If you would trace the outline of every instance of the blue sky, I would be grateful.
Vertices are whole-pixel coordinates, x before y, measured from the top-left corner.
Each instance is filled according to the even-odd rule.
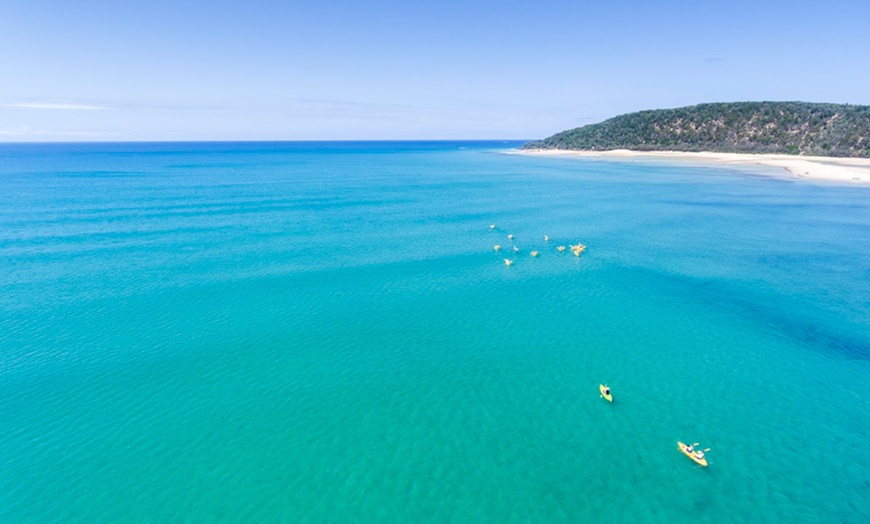
[[[596,2],[545,0],[517,2],[512,0],[368,1],[199,1],[3,0],[0,4],[0,141],[453,139],[536,138],[631,111],[716,101],[785,100],[870,104],[870,0],[716,2],[604,0]]]

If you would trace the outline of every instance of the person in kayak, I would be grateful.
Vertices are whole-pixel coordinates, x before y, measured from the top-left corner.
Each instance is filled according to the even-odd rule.
[[[610,395],[610,391],[609,387],[605,387],[604,390],[604,395]]]
[[[699,459],[703,459],[704,457],[704,452],[701,450],[694,450],[693,446],[691,445],[687,445],[685,449],[686,452],[693,455]]]

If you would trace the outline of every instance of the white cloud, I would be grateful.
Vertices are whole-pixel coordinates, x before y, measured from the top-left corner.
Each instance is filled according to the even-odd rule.
[[[84,110],[88,111],[99,110],[106,110],[111,108],[103,106],[85,104],[63,103],[39,102],[24,102],[18,103],[4,104],[3,107],[25,109],[52,110]]]
[[[18,127],[0,128],[0,142],[7,141],[11,142],[30,141],[70,141],[107,140],[118,139],[114,134],[95,131],[72,130],[48,131],[27,126],[20,126]]]
[[[8,128],[4,129],[0,128],[0,136],[11,136],[15,137],[26,136],[30,136],[39,134],[31,128],[24,126],[16,128]]]

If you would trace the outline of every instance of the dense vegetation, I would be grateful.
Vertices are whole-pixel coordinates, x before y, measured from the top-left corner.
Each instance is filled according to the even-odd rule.
[[[713,103],[673,109],[651,110],[621,115],[599,123],[561,132],[543,140],[526,144],[527,149],[563,149],[596,151],[618,149],[628,149],[644,151],[703,151],[753,153],[768,153],[852,157],[870,157],[870,106],[827,104],[796,102],[740,102],[736,103]]]

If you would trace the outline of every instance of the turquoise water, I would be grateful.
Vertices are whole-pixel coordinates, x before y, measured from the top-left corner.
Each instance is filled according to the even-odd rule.
[[[715,168],[506,155],[513,143],[428,143],[99,144],[95,145],[0,145],[0,522],[226,521],[362,522],[868,522],[870,509],[870,187],[824,185]],[[710,447],[708,469],[699,468],[676,450],[677,439]],[[586,243],[582,257],[556,253],[555,244]],[[601,381],[613,387],[612,406],[597,396]],[[509,232],[520,249],[511,267]]]

